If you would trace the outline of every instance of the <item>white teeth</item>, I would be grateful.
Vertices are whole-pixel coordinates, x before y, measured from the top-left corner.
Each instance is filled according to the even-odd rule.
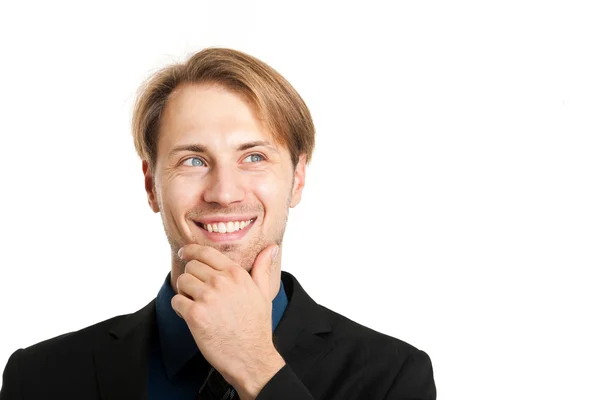
[[[212,232],[225,233],[229,233],[244,229],[246,227],[253,221],[249,220],[247,221],[234,221],[222,222],[210,224],[204,224],[203,226],[207,231]]]

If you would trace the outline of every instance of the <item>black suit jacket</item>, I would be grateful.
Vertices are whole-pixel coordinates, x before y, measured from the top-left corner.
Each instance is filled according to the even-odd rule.
[[[264,387],[256,400],[307,400],[311,399],[342,400],[358,399],[363,400],[436,399],[436,393],[431,362],[427,354],[404,342],[362,326],[314,302],[290,273],[282,272],[282,278],[289,301],[284,314],[274,333],[274,344],[287,363]],[[118,400],[146,399],[150,340],[156,328],[155,313],[155,299],[139,311],[107,320],[79,331],[66,334],[14,352],[5,367],[0,400],[35,399],[85,400],[89,399]]]

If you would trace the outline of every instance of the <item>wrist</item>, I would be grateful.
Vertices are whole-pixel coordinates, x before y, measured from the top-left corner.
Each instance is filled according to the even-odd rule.
[[[236,379],[237,383],[233,385],[238,393],[241,400],[254,400],[264,387],[281,368],[286,364],[284,360],[274,347],[270,353],[266,356],[258,357],[255,362],[244,371],[238,379]]]

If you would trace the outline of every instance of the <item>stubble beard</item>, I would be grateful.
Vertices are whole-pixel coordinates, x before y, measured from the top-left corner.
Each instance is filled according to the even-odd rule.
[[[247,271],[250,272],[259,253],[269,245],[275,243],[281,248],[287,224],[289,212],[289,207],[291,203],[291,192],[285,203],[284,218],[275,228],[274,232],[267,237],[263,231],[256,232],[249,232],[253,236],[247,243],[241,244],[222,244],[199,240],[196,236],[192,236],[192,242],[198,244],[211,246],[228,257]],[[165,219],[165,215],[161,204],[160,211],[163,228],[167,238],[172,254],[176,255],[179,249],[186,243],[180,239],[178,240],[169,232]],[[257,221],[249,228],[253,230],[259,229],[263,226],[256,226]],[[186,262],[182,260],[181,265],[182,272]],[[264,209],[262,214],[264,219]]]

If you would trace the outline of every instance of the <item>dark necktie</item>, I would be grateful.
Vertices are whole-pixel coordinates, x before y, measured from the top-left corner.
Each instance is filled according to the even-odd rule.
[[[195,400],[226,400],[239,399],[234,389],[222,376],[215,368],[211,367],[206,379],[201,386]]]

